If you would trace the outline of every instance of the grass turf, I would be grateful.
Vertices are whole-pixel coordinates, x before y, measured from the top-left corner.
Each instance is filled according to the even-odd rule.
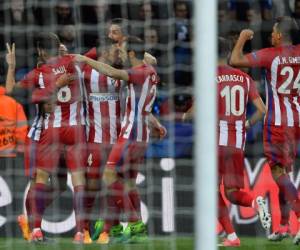
[[[297,246],[292,243],[293,238],[284,239],[283,241],[279,242],[271,242],[269,241],[265,238],[245,237],[240,237],[241,242],[241,246],[237,248],[235,247],[219,247],[219,250],[231,249],[246,250],[295,250],[299,250],[300,246],[299,245]]]
[[[95,243],[88,245],[79,245],[73,244],[71,238],[51,238],[47,243],[28,243],[19,238],[0,238],[0,250],[63,250],[99,250],[162,250],[190,250],[194,249],[194,239],[191,237],[157,237],[151,238],[145,243],[133,244],[118,244],[100,245]],[[254,250],[299,250],[300,246],[296,246],[292,244],[292,239],[286,239],[281,242],[270,242],[263,238],[245,237],[241,237],[241,247],[237,248],[223,247],[219,247],[219,250],[225,249]]]

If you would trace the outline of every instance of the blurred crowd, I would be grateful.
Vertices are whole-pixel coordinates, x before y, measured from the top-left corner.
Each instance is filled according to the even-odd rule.
[[[128,21],[127,33],[138,36],[144,40],[148,51],[157,58],[158,63],[157,68],[160,78],[161,97],[157,102],[155,109],[157,114],[162,113],[162,115],[168,113],[173,105],[173,101],[182,110],[182,101],[186,100],[186,95],[178,95],[181,91],[173,91],[178,87],[192,86],[192,79],[191,12],[191,1],[131,1],[125,2],[102,0],[83,0],[79,1],[69,0],[50,1],[46,0],[13,0],[0,2],[0,21],[2,28],[0,32],[0,68],[1,82],[5,82],[5,74],[6,70],[4,65],[5,47],[6,42],[15,42],[17,59],[16,79],[20,80],[26,73],[36,65],[37,58],[34,47],[34,40],[37,33],[43,30],[51,31],[57,33],[59,37],[70,53],[84,53],[93,47],[97,47],[106,36],[109,21],[115,18],[122,18]],[[18,93],[16,96],[21,103],[27,105],[28,93]],[[26,112],[30,112],[27,107]]]
[[[192,102],[193,74],[193,51],[192,14],[193,0],[172,0],[168,1],[150,0],[127,1],[89,0],[55,0],[51,1],[45,0],[13,0],[9,1],[1,1],[0,8],[0,21],[1,25],[0,34],[0,80],[4,83],[6,70],[4,64],[5,42],[16,42],[17,64],[17,81],[36,64],[36,57],[33,45],[35,34],[42,30],[52,31],[57,33],[70,52],[78,52],[83,53],[100,44],[107,34],[107,23],[114,18],[122,18],[128,20],[127,32],[143,39],[149,52],[158,59],[157,69],[160,77],[160,94],[153,109],[157,114],[164,115],[174,111],[178,113],[186,111]],[[294,17],[300,25],[300,0],[218,0],[218,27],[219,35],[230,39],[234,42],[242,28],[251,28],[256,34],[254,39],[245,46],[248,51],[270,46],[270,31],[276,17],[285,15]],[[20,93],[18,99],[23,104],[27,104],[27,93]],[[253,71],[252,75],[259,82],[261,78],[261,72]],[[299,42],[300,36],[295,35],[295,43]]]

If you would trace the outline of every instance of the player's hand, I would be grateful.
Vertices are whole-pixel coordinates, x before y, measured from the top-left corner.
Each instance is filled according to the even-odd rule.
[[[245,29],[241,31],[240,35],[240,39],[242,39],[246,41],[248,40],[252,40],[254,35],[254,32],[252,30],[248,29]]]
[[[157,59],[153,56],[150,54],[146,52],[144,54],[144,61],[148,64],[153,65],[157,65]]]
[[[9,67],[11,68],[15,68],[16,64],[15,51],[15,44],[14,42],[11,46],[7,43],[6,42],[7,52],[6,57],[6,61]]]
[[[158,128],[159,132],[159,136],[161,140],[166,137],[167,133],[167,131],[166,127],[165,127],[162,125]]]
[[[77,76],[73,74],[68,73],[64,73],[66,74],[62,74],[56,81],[56,84],[57,88],[60,88],[70,84],[71,83],[76,79],[77,79]]]

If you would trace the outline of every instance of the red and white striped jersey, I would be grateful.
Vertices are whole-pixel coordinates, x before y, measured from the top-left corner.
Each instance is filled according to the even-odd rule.
[[[299,96],[300,90],[300,46],[287,45],[279,47],[262,49],[246,55],[252,67],[261,67],[266,69],[266,99],[267,113],[265,119],[265,124],[269,126],[277,126],[300,127],[300,100]]]
[[[140,142],[144,141],[145,142],[149,142],[149,136],[148,117],[152,110],[153,103],[156,97],[157,87],[158,81],[158,77],[155,69],[150,65],[142,64],[144,65],[133,67],[128,70],[129,78],[127,87],[126,108],[124,118],[122,122],[121,131],[120,136],[124,138]]]
[[[86,65],[83,68],[84,82],[86,87],[88,98],[88,118],[87,135],[89,142],[114,144],[115,143],[120,132],[120,115],[120,93],[121,81],[113,79],[102,74],[93,69],[90,66]]]
[[[20,82],[21,87],[25,89],[32,90],[41,88],[45,88],[42,75],[44,73],[39,69],[41,68],[35,68],[24,76],[22,80]],[[42,125],[44,120],[41,114],[40,110],[39,105],[35,104],[36,110],[36,112],[35,117],[27,135],[30,138],[37,141],[40,139],[41,129],[42,131]]]
[[[218,73],[216,78],[218,99],[218,146],[228,146],[240,149],[244,149],[246,136],[245,129],[246,111],[248,99],[254,100],[259,97],[255,84],[249,75],[237,69],[235,69],[229,66],[218,66]]]
[[[50,127],[56,128],[72,126],[83,125],[85,124],[83,101],[84,92],[82,84],[80,80],[80,76],[81,72],[79,67],[74,64],[73,60],[73,56],[67,55],[66,56],[53,58],[47,61],[47,64],[43,65],[35,71],[36,73],[33,79],[36,81],[33,84],[46,91],[39,91],[39,95],[49,95],[54,88],[56,80],[64,73],[69,73],[78,75],[77,79],[72,83],[64,87],[59,89],[56,94],[56,103],[54,112],[50,113],[45,117],[43,119],[39,118],[36,122],[42,121],[43,123],[42,129],[46,129]],[[26,76],[22,83],[25,84],[27,80]]]

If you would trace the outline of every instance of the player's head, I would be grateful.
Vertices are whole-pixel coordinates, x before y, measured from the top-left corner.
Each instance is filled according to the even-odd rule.
[[[36,43],[39,56],[40,57],[43,59],[45,59],[53,56],[57,56],[59,53],[59,48],[61,43],[57,35],[51,32],[43,32],[38,35]]]
[[[132,62],[132,58],[133,59],[143,60],[145,51],[145,46],[143,41],[139,38],[135,36],[129,36],[127,39],[127,43],[126,48],[128,56],[129,61]]]
[[[229,57],[231,50],[231,45],[230,41],[222,37],[218,37],[218,56],[219,60],[227,60]]]
[[[298,30],[298,26],[295,20],[295,19],[285,16],[283,17],[278,17],[273,27],[272,35],[271,40],[273,46],[276,47],[281,45],[284,43],[292,43],[292,39],[293,33],[297,31]]]
[[[128,26],[127,24],[127,20],[120,18],[116,18],[112,20],[111,21],[108,28],[108,36],[113,42],[121,44],[126,38],[127,34],[128,36],[127,30]]]

